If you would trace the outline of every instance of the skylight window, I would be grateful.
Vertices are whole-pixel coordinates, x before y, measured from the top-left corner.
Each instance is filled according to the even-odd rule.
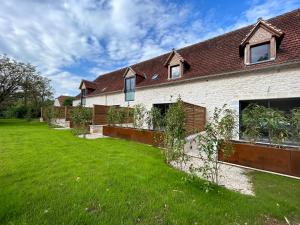
[[[153,80],[159,79],[158,78],[159,75],[157,74],[153,74],[152,79]]]

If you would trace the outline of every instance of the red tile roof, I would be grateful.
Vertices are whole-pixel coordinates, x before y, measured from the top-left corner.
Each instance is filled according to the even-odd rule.
[[[285,35],[277,52],[276,60],[254,65],[245,65],[239,53],[239,46],[255,26],[256,24],[245,27],[222,35],[178,50],[177,51],[184,59],[188,63],[189,67],[184,73],[182,77],[175,81],[193,78],[210,76],[225,73],[245,71],[289,62],[300,61],[300,8],[291,12],[266,20],[267,23],[283,32]],[[154,58],[129,66],[139,74],[146,75],[147,78],[137,84],[137,88],[151,85],[166,84],[174,81],[168,79],[168,68],[164,65],[170,54],[170,52]],[[122,91],[124,87],[124,79],[123,77],[126,67],[100,76],[92,82],[96,84],[96,90],[89,95],[95,95],[117,91]],[[159,75],[157,79],[150,79],[155,74]]]
[[[60,106],[63,106],[65,99],[72,97],[73,96],[64,96],[62,95],[58,97],[57,98],[59,102]]]

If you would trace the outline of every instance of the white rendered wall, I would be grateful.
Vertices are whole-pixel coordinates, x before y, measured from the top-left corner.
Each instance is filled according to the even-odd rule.
[[[235,109],[238,114],[239,108],[239,100],[261,99],[278,98],[300,97],[300,67],[297,68],[275,69],[263,72],[244,73],[239,75],[215,78],[211,78],[206,80],[200,80],[187,83],[175,84],[167,86],[156,87],[141,89],[137,89],[135,95],[135,101],[129,102],[129,106],[132,106],[139,103],[143,103],[149,111],[154,103],[166,103],[176,101],[176,98],[180,95],[183,101],[206,107],[207,111],[207,118],[209,118],[215,107],[222,107],[225,103],[231,108]],[[128,106],[128,102],[125,102],[124,92],[87,98],[86,102],[86,106],[91,106],[95,104]]]

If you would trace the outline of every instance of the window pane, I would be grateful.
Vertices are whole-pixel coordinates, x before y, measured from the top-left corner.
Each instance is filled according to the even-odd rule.
[[[269,60],[270,58],[270,44],[268,43],[269,44],[258,45],[250,48],[250,62],[253,63],[254,63],[262,61]]]
[[[134,77],[132,78],[127,78],[125,81],[125,92],[131,91],[135,90],[135,79]]]
[[[134,101],[135,92],[133,91],[129,91],[131,92],[126,92],[125,95],[125,101]]]
[[[134,90],[135,88],[135,78],[130,78],[131,83],[130,86],[130,90]]]
[[[86,105],[86,98],[82,98],[82,105]]]
[[[180,76],[180,66],[178,65],[176,66],[172,66],[171,69],[171,74],[170,74],[172,79],[175,78],[181,77]]]

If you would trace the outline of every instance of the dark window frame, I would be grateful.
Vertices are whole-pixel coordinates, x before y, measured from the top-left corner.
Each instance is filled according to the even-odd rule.
[[[136,77],[134,76],[132,77],[125,78],[124,83],[124,89],[125,97],[125,101],[134,101],[135,97],[135,93],[136,81]],[[134,96],[131,98],[129,98],[130,93],[131,94]],[[129,87],[128,89],[128,85],[129,83]],[[127,82],[128,81],[130,82]]]
[[[170,66],[170,79],[177,79],[181,77],[182,76],[181,71],[181,65],[179,64],[174,65]],[[173,76],[172,69],[175,68],[178,67],[179,69],[179,76],[175,77]]]
[[[250,56],[249,60],[250,64],[255,64],[268,61],[271,60],[271,42],[269,41],[261,43],[260,43],[253,45],[251,45],[249,49],[250,53],[249,56]],[[252,59],[252,52],[251,50],[257,47],[262,46],[264,45],[268,45],[269,46],[268,49],[268,59],[260,60],[253,62]]]
[[[262,105],[268,108],[273,108],[278,109],[287,113],[291,112],[289,111],[295,108],[300,108],[300,97],[291,97],[289,98],[279,98],[259,99],[251,99],[239,100],[239,139],[241,140],[245,140],[242,135],[242,125],[243,127],[242,120],[242,110],[248,105],[252,103],[256,103],[257,104]],[[283,109],[284,108],[285,108],[284,104],[288,104],[293,105],[294,103],[294,106],[289,108]],[[267,144],[268,144],[268,141],[266,140],[258,140]],[[290,143],[286,143],[284,144],[288,144]]]

